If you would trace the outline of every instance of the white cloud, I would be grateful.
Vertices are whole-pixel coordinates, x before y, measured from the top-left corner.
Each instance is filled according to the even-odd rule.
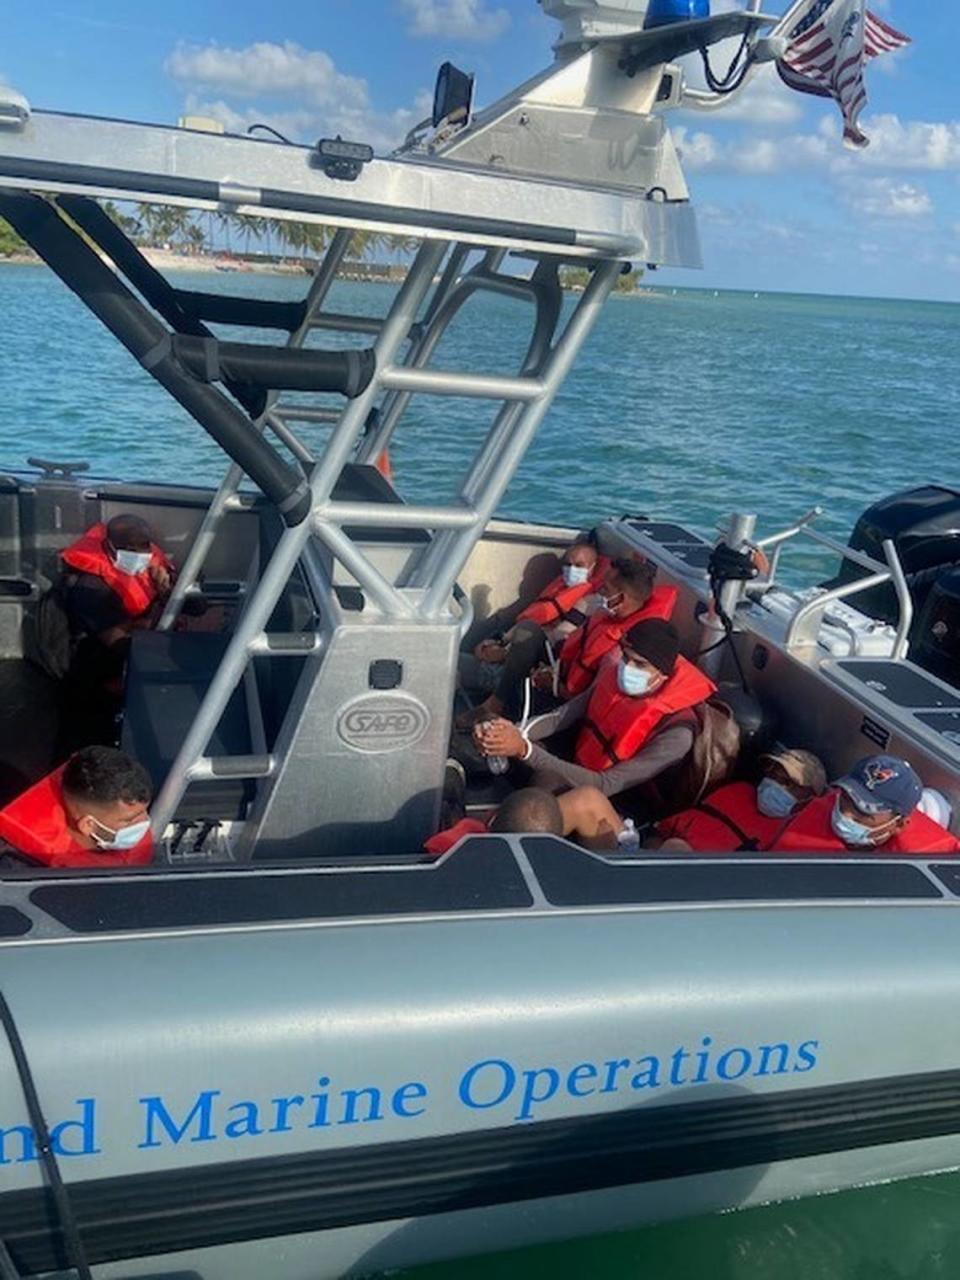
[[[929,216],[933,211],[933,204],[925,188],[883,177],[865,179],[861,177],[842,185],[841,190],[848,205],[854,210],[871,218],[909,220]]]
[[[185,89],[184,112],[212,117],[220,121],[229,132],[242,133],[253,123],[266,123],[294,142],[307,142],[335,134],[371,144],[377,152],[389,151],[402,141],[409,129],[430,113],[432,97],[423,89],[412,105],[385,112],[374,109],[366,79],[343,74],[326,51],[306,49],[294,43],[259,42],[239,49],[217,45],[177,47],[165,61],[165,71]]]
[[[426,90],[421,90],[412,106],[381,113],[369,107],[353,108],[347,105],[332,109],[292,108],[288,110],[278,110],[247,103],[240,110],[223,99],[207,99],[195,94],[187,94],[184,106],[185,113],[210,117],[221,122],[228,132],[242,134],[254,123],[267,124],[293,142],[311,143],[321,137],[339,134],[349,139],[368,143],[379,153],[389,152],[401,142],[411,128],[429,114],[433,96]]]
[[[173,79],[192,88],[246,98],[262,96],[293,97],[320,105],[346,105],[365,108],[369,99],[365,80],[340,73],[330,56],[322,50],[308,50],[290,41],[283,43],[258,42],[239,49],[213,44],[204,46],[180,45],[167,58],[164,68]]]
[[[410,19],[409,33],[418,37],[442,37],[480,41],[497,39],[510,25],[510,13],[504,8],[488,9],[486,0],[399,0]]]
[[[694,131],[685,126],[674,127],[673,135],[689,169],[731,173],[771,174],[780,172],[817,171],[838,175],[860,173],[864,168],[898,172],[960,171],[960,121],[937,122],[901,121],[898,116],[889,114],[870,117],[863,124],[872,144],[867,149],[854,153],[841,146],[839,118],[823,117],[817,132],[772,135],[752,132],[728,141],[704,130]]]
[[[872,144],[863,154],[864,162],[902,170],[943,170],[960,169],[960,120],[941,122],[901,121],[896,114],[886,114],[871,117],[864,125]]]
[[[744,121],[761,125],[767,125],[791,123],[801,118],[803,113],[797,94],[786,87],[777,74],[772,64],[767,64],[758,70],[741,94],[724,107],[718,119],[725,121]]]

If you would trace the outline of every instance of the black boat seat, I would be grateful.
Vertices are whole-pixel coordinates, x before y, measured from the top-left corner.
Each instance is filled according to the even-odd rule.
[[[193,720],[230,639],[227,634],[139,632],[133,636],[127,676],[122,748],[148,770],[156,789],[162,784]],[[251,780],[220,778],[189,786],[176,813],[176,819],[194,821],[236,819],[242,817],[255,788]],[[252,745],[243,683],[233,693],[205,754],[214,757],[252,754]]]

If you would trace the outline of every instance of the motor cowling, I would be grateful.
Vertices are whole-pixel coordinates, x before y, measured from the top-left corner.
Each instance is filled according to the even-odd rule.
[[[957,685],[960,680],[960,568],[943,571],[929,590],[924,607],[915,625],[910,654],[911,661],[951,684]]]
[[[892,539],[910,586],[915,608],[915,620],[911,638],[915,644],[921,633],[920,618],[932,587],[944,571],[955,565],[960,566],[960,491],[932,485],[901,492],[880,500],[861,515],[849,540],[850,547],[884,564],[883,542]],[[868,615],[896,624],[899,612],[893,585],[886,584],[852,596],[848,602]],[[845,561],[834,584],[845,584],[866,576],[866,572],[851,562]]]

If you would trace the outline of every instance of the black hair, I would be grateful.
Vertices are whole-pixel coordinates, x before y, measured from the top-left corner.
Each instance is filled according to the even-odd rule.
[[[549,792],[535,787],[531,787],[512,792],[503,802],[489,825],[490,832],[513,833],[539,832],[563,835],[563,817],[556,797]]]
[[[579,531],[570,546],[588,546],[595,550],[599,551],[599,544],[596,529],[588,529]]]
[[[67,763],[62,776],[63,791],[73,798],[100,805],[107,805],[119,802],[148,804],[152,797],[152,785],[150,777],[142,765],[118,749],[104,746],[89,746],[75,753]]]
[[[622,583],[632,594],[647,599],[652,591],[657,571],[655,566],[645,559],[633,557],[617,557],[611,563],[611,568],[617,575]]]
[[[130,514],[121,514],[111,519],[107,525],[107,536],[114,547],[120,549],[132,549],[132,547],[148,545],[151,541],[151,531],[147,522],[138,516]]]

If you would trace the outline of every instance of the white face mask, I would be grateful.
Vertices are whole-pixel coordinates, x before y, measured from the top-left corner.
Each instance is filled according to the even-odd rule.
[[[574,587],[584,585],[589,581],[590,572],[586,567],[569,564],[565,564],[562,569],[562,574],[564,582],[567,587]]]
[[[649,672],[628,663],[623,659],[620,663],[618,670],[618,686],[623,693],[629,696],[642,696],[650,691],[654,678]]]
[[[887,823],[880,827],[872,828],[850,817],[841,810],[839,796],[837,797],[831,817],[831,824],[833,831],[846,845],[865,848],[878,846],[884,843],[890,831],[895,824],[895,820]]]
[[[151,552],[138,552],[117,549],[115,553],[115,562],[118,568],[123,572],[130,575],[137,575],[146,571],[150,567],[151,557]]]
[[[102,831],[108,833],[107,839],[93,831],[90,836],[101,850],[126,850],[134,848],[144,837],[150,829],[150,822],[149,818],[116,830],[110,828],[91,815],[87,815],[94,824]]]
[[[798,802],[792,793],[783,785],[771,778],[764,778],[759,785],[757,793],[757,807],[764,816],[777,819],[789,817],[796,808]]]

